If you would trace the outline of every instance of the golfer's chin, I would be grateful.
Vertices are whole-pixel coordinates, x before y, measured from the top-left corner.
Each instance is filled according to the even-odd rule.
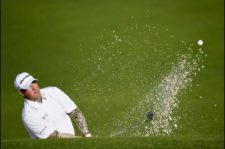
[[[38,94],[32,97],[33,101],[40,101],[42,99],[41,95]]]

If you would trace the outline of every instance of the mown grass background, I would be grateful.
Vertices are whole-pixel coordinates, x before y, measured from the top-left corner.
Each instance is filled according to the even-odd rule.
[[[66,144],[67,148],[74,146],[82,148],[105,148],[125,148],[150,147],[173,148],[174,146],[192,148],[222,148],[224,144],[224,38],[224,0],[171,0],[167,1],[157,0],[120,0],[108,1],[98,0],[94,1],[68,0],[63,1],[57,0],[1,0],[1,143],[3,148],[12,148],[16,147],[25,148],[43,146],[41,147],[55,148],[56,144]],[[193,83],[193,87],[188,89],[179,97],[180,105],[176,114],[181,117],[180,124],[173,137],[141,137],[107,138],[108,134],[112,129],[109,123],[118,118],[144,96],[147,90],[151,89],[169,69],[168,65],[175,60],[173,56],[182,48],[181,41],[196,44],[198,39],[203,39],[205,43],[202,47],[207,55],[204,61],[205,68],[198,75]],[[100,137],[87,140],[65,140],[31,141],[21,121],[21,112],[23,105],[23,99],[16,92],[13,85],[14,78],[19,72],[27,71],[39,79],[40,87],[51,86],[58,86],[71,96],[83,112],[88,122],[89,128],[93,135],[100,135]],[[103,50],[99,47],[111,42],[113,30],[123,39],[142,41],[144,37],[137,31],[126,31],[127,28],[135,27],[137,23],[138,27],[148,24],[156,26],[160,35],[156,38],[152,34],[148,37],[155,40],[157,44],[168,42],[173,50],[168,50],[158,47],[156,52],[143,46],[139,43],[133,47],[133,60],[137,63],[130,66],[128,62],[132,61],[127,55],[128,51],[126,44],[120,44],[114,49]],[[111,63],[100,61],[113,53],[117,56]],[[102,74],[98,69],[98,63],[102,66]],[[184,137],[180,140],[180,135],[193,137]],[[174,38],[168,38],[171,34]],[[107,145],[101,142],[109,143]]]
[[[172,149],[176,147],[177,148],[191,149],[192,148],[209,148],[213,149],[217,148],[221,148],[224,146],[223,139],[223,138],[216,136],[205,136],[201,137],[185,136],[181,136],[177,137],[123,137],[105,138],[105,137],[86,139],[72,139],[50,140],[32,140],[34,141],[26,140],[11,140],[3,141],[2,147],[5,148],[21,148],[25,149],[27,148],[31,148],[31,147],[35,149],[42,148],[56,149],[65,148],[79,148],[83,149],[90,148],[94,149],[101,148],[108,148],[117,149],[126,148],[130,149],[143,148],[167,148]]]

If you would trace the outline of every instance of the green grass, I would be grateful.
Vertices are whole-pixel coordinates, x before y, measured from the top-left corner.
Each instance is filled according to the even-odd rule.
[[[3,148],[12,148],[16,146],[37,148],[39,143],[44,147],[55,148],[58,143],[62,145],[71,146],[104,148],[104,146],[115,148],[139,148],[151,147],[160,148],[180,148],[184,146],[188,148],[221,148],[224,144],[224,35],[224,0],[171,0],[167,1],[151,0],[115,0],[111,1],[95,0],[76,1],[72,0],[41,0],[37,1],[25,0],[2,0],[1,5],[1,135]],[[23,70],[29,72],[39,79],[40,87],[51,86],[57,86],[69,94],[79,107],[86,117],[91,133],[99,137],[90,139],[52,140],[31,141],[21,121],[21,113],[23,105],[23,99],[16,92],[13,85],[14,77]],[[155,135],[149,137],[128,137],[138,135],[136,130],[122,134],[122,138],[108,138],[109,134],[123,128],[116,125],[116,120],[126,123],[125,128],[131,125],[129,117],[125,121],[122,117],[126,114],[130,114],[132,108],[139,102],[145,99],[146,95],[150,93],[171,70],[172,62],[176,65],[177,61],[176,53],[185,54],[185,46],[182,41],[192,45],[195,53],[199,47],[195,44],[200,38],[205,44],[201,47],[206,55],[201,63],[205,68],[197,74],[192,83],[187,89],[181,91],[176,97],[179,102],[179,107],[173,111],[174,117],[180,117],[177,121],[178,128],[172,132],[175,137],[154,137]],[[144,115],[144,111],[136,111],[135,117],[142,119],[136,115]],[[120,38],[122,42],[115,42],[116,35]],[[151,25],[150,31],[146,29],[146,25]],[[144,40],[149,40],[148,46]],[[76,134],[80,134],[76,127]],[[150,101],[149,106],[153,106]]]
[[[110,148],[113,149],[135,149],[139,148],[140,149],[153,148],[162,149],[160,148],[172,149],[176,148],[191,149],[195,148],[202,149],[222,149],[224,145],[224,138],[221,136],[203,136],[199,137],[193,136],[179,136],[175,137],[118,137],[110,138],[104,137],[85,139],[70,139],[48,140],[26,140],[28,139],[20,140],[14,140],[2,141],[1,148],[12,148],[25,149],[30,148],[34,149],[39,148],[60,149],[61,148],[68,149],[72,148],[89,149],[96,149],[104,147],[106,149]]]

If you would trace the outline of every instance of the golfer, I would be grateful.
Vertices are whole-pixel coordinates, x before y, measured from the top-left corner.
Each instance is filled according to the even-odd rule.
[[[38,80],[28,73],[24,72],[17,75],[14,82],[15,87],[19,93],[24,97],[24,105],[22,115],[22,120],[26,129],[31,137],[35,139],[58,138],[71,138],[76,137],[74,128],[71,119],[75,121],[78,127],[82,133],[84,137],[92,137],[88,129],[86,121],[82,113],[74,102],[63,91],[56,87],[48,87],[40,89],[37,82]]]

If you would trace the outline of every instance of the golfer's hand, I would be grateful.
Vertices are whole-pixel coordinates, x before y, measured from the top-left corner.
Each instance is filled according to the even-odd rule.
[[[89,133],[83,135],[85,136],[83,137],[88,138],[93,136]]]

